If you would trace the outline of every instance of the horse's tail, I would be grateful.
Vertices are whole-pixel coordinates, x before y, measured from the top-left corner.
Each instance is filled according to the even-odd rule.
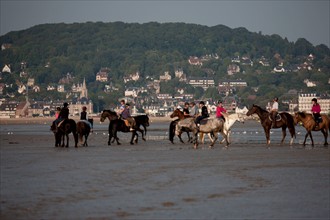
[[[294,137],[295,139],[296,137],[295,126],[295,122],[293,116],[291,114],[287,113],[286,112],[287,125],[289,129],[289,130]]]
[[[175,130],[177,122],[176,121],[172,121],[170,124],[169,129],[169,139],[172,143],[173,142],[175,134]]]

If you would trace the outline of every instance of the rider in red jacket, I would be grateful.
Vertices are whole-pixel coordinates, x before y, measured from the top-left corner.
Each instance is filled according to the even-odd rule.
[[[313,106],[312,104],[312,108],[311,110],[314,117],[315,123],[316,121],[316,125],[317,127],[320,122],[321,114],[320,116],[321,109],[320,105],[317,103],[317,99],[315,98],[313,98],[312,100]]]

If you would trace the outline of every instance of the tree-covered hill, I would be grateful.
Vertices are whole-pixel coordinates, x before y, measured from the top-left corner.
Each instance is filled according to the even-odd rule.
[[[48,24],[38,25],[25,30],[12,32],[0,37],[0,45],[11,44],[11,48],[0,51],[0,68],[9,63],[13,72],[20,73],[22,61],[27,63],[26,70],[30,76],[35,78],[37,84],[44,85],[57,82],[68,73],[72,73],[78,83],[85,77],[88,84],[94,83],[97,72],[103,67],[110,67],[110,76],[113,83],[122,87],[123,81],[123,76],[139,71],[143,82],[146,76],[157,77],[167,71],[174,76],[174,70],[180,68],[189,76],[210,76],[210,72],[216,83],[223,79],[242,79],[247,81],[250,86],[260,87],[258,96],[266,96],[269,91],[268,86],[273,86],[278,91],[285,93],[290,89],[296,89],[300,91],[306,88],[303,82],[305,78],[316,81],[320,81],[318,90],[330,93],[324,80],[328,80],[330,69],[330,49],[324,45],[313,46],[310,42],[302,38],[295,42],[291,42],[276,35],[269,36],[251,32],[242,27],[234,29],[221,25],[211,27],[193,24],[177,23],[160,23],[152,22],[143,24],[116,22],[111,23],[95,22],[69,24]],[[289,66],[301,64],[310,53],[315,56],[312,70],[296,72],[274,76],[271,72],[279,63],[279,56],[284,65]],[[232,76],[228,76],[227,69],[233,56],[248,57],[255,62],[251,67],[242,67],[241,72]],[[191,56],[201,57],[208,54],[217,54],[221,59],[206,61],[202,68],[189,65],[187,60]],[[259,66],[257,60],[262,57],[267,58],[270,63],[269,67]],[[249,88],[244,94],[254,93]]]

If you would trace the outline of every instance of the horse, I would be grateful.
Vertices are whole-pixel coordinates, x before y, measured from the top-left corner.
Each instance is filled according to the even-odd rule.
[[[323,133],[325,141],[324,140],[324,145],[325,147],[328,146],[327,138],[328,136],[328,131],[330,131],[330,121],[329,117],[325,115],[321,115],[322,121],[316,127],[316,123],[312,114],[307,113],[303,112],[296,112],[294,116],[294,119],[295,123],[302,122],[303,127],[305,128],[307,132],[305,136],[305,138],[303,144],[305,147],[307,137],[309,135],[312,142],[312,147],[314,147],[314,142],[313,140],[311,131],[320,131]]]
[[[88,124],[87,121],[83,120],[78,121],[77,124],[77,132],[79,139],[79,140],[81,143],[83,142],[83,147],[84,146],[88,146],[87,141],[89,134],[91,130],[91,125],[90,127],[89,122],[92,126],[93,124],[93,119],[88,119]],[[85,137],[85,141],[84,142],[83,141],[83,137]]]
[[[228,148],[229,143],[227,134],[224,133],[224,120],[215,118],[207,118],[202,120],[200,125],[199,128],[197,126],[194,120],[194,118],[186,118],[186,119],[179,121],[176,126],[176,134],[178,135],[183,127],[187,128],[187,129],[191,130],[194,136],[193,141],[194,145],[194,149],[198,149],[198,133],[200,132],[213,134],[214,138],[211,143],[209,147],[209,148],[213,148],[213,147],[215,143],[218,138],[216,133],[220,132],[224,138],[226,142],[226,144],[225,148]]]
[[[244,119],[243,115],[239,113],[235,113],[231,114],[223,113],[223,115],[225,119],[223,132],[227,135],[228,139],[228,142],[231,143],[230,140],[231,128],[234,124],[237,121],[243,123],[244,123]],[[201,132],[200,135],[200,139],[204,144],[204,133]],[[210,140],[213,141],[213,139],[209,133]],[[226,140],[224,139],[219,143],[222,143]]]
[[[53,132],[55,136],[55,147],[59,147],[60,146],[64,147],[69,147],[69,134],[72,133],[74,137],[75,145],[76,149],[77,147],[78,139],[76,126],[76,122],[72,119],[64,119],[63,121],[59,122],[57,129],[55,123],[52,124],[51,129]],[[67,141],[66,144],[67,145],[64,145],[65,143],[65,136]],[[61,144],[62,141],[62,146]]]
[[[179,121],[189,117],[192,117],[190,116],[185,116],[181,110],[177,108],[177,109],[173,111],[173,112],[170,116],[171,118],[178,117],[178,119],[174,120],[170,123],[169,130],[169,138],[172,144],[174,144],[174,139],[176,126]],[[188,142],[192,140],[191,139],[190,134],[189,135],[190,130],[186,128],[182,128],[182,131],[177,135],[181,143],[184,143],[181,136],[182,132],[183,132],[186,132],[188,137]]]
[[[246,114],[247,116],[251,116],[253,114],[257,114],[261,121],[261,126],[262,124],[266,137],[267,144],[269,147],[270,143],[270,130],[272,126],[272,122],[270,113],[266,110],[261,108],[260,106],[253,104],[253,105]],[[281,112],[280,114],[279,112],[280,118],[280,119],[275,121],[275,128],[282,128],[282,138],[281,143],[282,145],[286,136],[286,129],[288,128],[289,131],[291,135],[290,146],[291,146],[293,142],[293,138],[297,137],[296,136],[295,131],[295,125],[294,120],[292,115],[286,112]]]
[[[128,132],[132,132],[132,137],[130,143],[131,144],[137,143],[138,141],[138,135],[136,131],[139,130],[142,134],[143,136],[143,132],[137,125],[135,126],[133,131],[130,131],[130,127],[129,127],[126,125],[124,120],[120,119],[119,118],[116,112],[109,110],[103,110],[103,111],[100,117],[100,121],[103,122],[104,122],[105,118],[108,118],[110,122],[109,125],[108,130],[109,134],[108,145],[111,145],[111,139],[114,138],[114,142],[116,139],[117,145],[120,145],[119,139],[117,135],[118,130],[119,131],[127,133]],[[136,138],[134,142],[134,140],[135,136]]]
[[[136,123],[136,127],[140,128],[138,127],[142,126],[144,129],[144,135],[142,132],[142,139],[145,140],[145,137],[144,137],[147,133],[147,126],[148,128],[150,124],[149,123],[149,119],[148,115],[136,115],[138,116],[133,116],[134,119]]]

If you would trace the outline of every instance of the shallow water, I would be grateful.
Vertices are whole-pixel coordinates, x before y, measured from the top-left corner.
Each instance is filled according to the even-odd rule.
[[[232,127],[232,132],[230,138],[232,144],[238,143],[239,144],[251,143],[258,144],[264,144],[266,141],[265,135],[262,126],[257,121],[247,121],[243,123],[236,122]],[[13,135],[17,134],[34,135],[53,135],[50,129],[50,125],[46,123],[39,124],[32,124],[10,125],[0,125],[0,135]],[[170,121],[168,122],[151,122],[149,127],[147,127],[147,131],[146,140],[160,140],[169,141],[169,136],[168,132]],[[91,139],[108,135],[108,122],[102,123],[94,123],[94,133],[89,137]],[[296,131],[296,139],[294,139],[294,144],[302,144],[304,140],[306,132],[302,126],[298,125],[295,127]],[[279,144],[282,138],[282,129],[271,129],[271,144]],[[323,145],[324,141],[324,138],[321,132],[312,132],[315,145]],[[118,137],[123,140],[131,138],[130,134],[119,132]],[[290,138],[290,134],[287,128],[286,133],[285,143],[289,144]],[[187,141],[188,139],[186,134],[182,134],[183,141]],[[310,139],[308,136],[306,143],[307,145],[311,143]],[[178,138],[175,137],[174,141],[179,142]],[[204,140],[209,141],[208,135]],[[220,134],[219,138],[221,138]]]

